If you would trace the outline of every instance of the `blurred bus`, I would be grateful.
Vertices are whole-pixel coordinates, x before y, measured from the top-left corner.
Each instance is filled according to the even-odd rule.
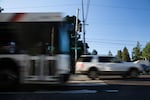
[[[53,84],[62,83],[67,81],[69,77],[70,71],[69,41],[69,37],[67,32],[68,28],[63,19],[61,15],[61,13],[1,13],[0,16],[0,86],[12,86],[18,84],[18,83],[23,84]]]

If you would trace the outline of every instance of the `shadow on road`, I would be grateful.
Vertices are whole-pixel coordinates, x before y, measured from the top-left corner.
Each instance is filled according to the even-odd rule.
[[[64,85],[46,85],[32,84],[22,84],[24,85],[19,85],[14,87],[8,88],[0,88],[0,92],[9,92],[7,91],[12,92],[19,92],[17,91],[24,92],[32,92],[40,90],[40,91],[43,90],[48,90],[52,91],[57,90],[64,90]]]
[[[107,97],[108,100],[113,100],[113,99],[118,100],[122,99],[120,100],[148,100],[149,96],[150,98],[149,92],[150,94],[150,85],[144,86],[146,85],[132,85],[124,84],[126,85],[120,84],[109,84],[109,86],[110,86],[112,90],[117,90],[119,91],[114,93],[110,92],[109,91],[109,95],[107,91],[106,90],[104,94],[108,95],[112,98]]]
[[[118,80],[132,81],[146,81],[150,82],[150,76],[143,76],[145,77],[141,76],[143,77],[133,78],[123,78],[120,76],[121,77],[117,76],[118,77],[114,76],[103,76],[105,77],[100,77],[100,80],[115,80],[113,81]]]
[[[69,90],[88,89],[101,89],[113,87],[118,87],[118,86],[122,88],[130,86],[135,87],[140,86],[138,87],[144,86],[142,87],[146,86],[144,87],[150,87],[150,76],[141,76],[138,78],[133,79],[129,78],[123,78],[119,76],[100,76],[100,79],[95,81],[89,79],[85,81],[83,81],[76,83],[76,86],[73,86],[68,83],[66,83],[70,85],[68,85],[64,84],[58,85],[39,85],[35,84],[29,85],[19,85],[15,87],[7,89],[0,89],[0,92],[8,92],[6,91],[12,92],[10,91],[14,92],[17,91],[15,92],[21,91],[26,92],[43,91],[43,90],[50,91],[54,91],[58,90],[60,91]],[[82,86],[79,84],[83,83],[86,85]],[[83,76],[82,78],[84,78]],[[77,85],[78,83],[79,85]],[[91,83],[91,87],[90,85]],[[96,85],[93,85],[94,84]]]

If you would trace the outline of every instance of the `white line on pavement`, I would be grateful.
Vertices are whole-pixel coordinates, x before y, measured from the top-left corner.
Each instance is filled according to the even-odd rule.
[[[44,93],[57,94],[78,94],[78,93],[82,94],[89,93],[87,94],[92,93],[97,93],[99,91],[95,90],[71,90],[67,91],[37,91],[34,93]]]
[[[104,92],[112,93],[116,93],[120,91],[118,90],[104,90]]]
[[[6,94],[11,95],[15,95],[18,94],[16,95],[20,94],[18,95],[27,94],[32,94],[30,93],[34,94],[32,93],[37,94],[91,94],[99,92],[96,90],[89,90],[83,89],[85,90],[75,90],[61,91],[42,91],[28,92],[1,92],[0,95]]]
[[[107,83],[103,82],[105,81],[99,80],[92,80],[88,81],[90,80],[82,81],[77,80],[75,81],[67,81],[69,82],[65,85],[68,86],[96,86],[107,85]]]

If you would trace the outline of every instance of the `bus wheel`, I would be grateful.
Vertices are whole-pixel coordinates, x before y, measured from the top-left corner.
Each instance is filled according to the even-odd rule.
[[[70,74],[61,74],[60,79],[61,83],[65,83],[69,80],[70,76]]]
[[[18,82],[18,76],[16,72],[10,69],[2,69],[0,72],[0,87],[4,88],[11,87],[17,84]]]

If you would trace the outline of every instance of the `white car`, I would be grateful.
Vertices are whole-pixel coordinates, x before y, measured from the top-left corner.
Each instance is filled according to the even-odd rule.
[[[138,77],[138,76],[143,70],[142,66],[139,64],[138,64],[131,62],[124,62],[120,59],[116,57],[108,56],[89,55],[82,55],[78,60],[76,63],[75,72],[77,74],[84,74],[88,75],[89,78],[94,79],[98,78],[99,75],[122,75],[120,76],[124,77],[131,76],[129,77],[134,78]]]

